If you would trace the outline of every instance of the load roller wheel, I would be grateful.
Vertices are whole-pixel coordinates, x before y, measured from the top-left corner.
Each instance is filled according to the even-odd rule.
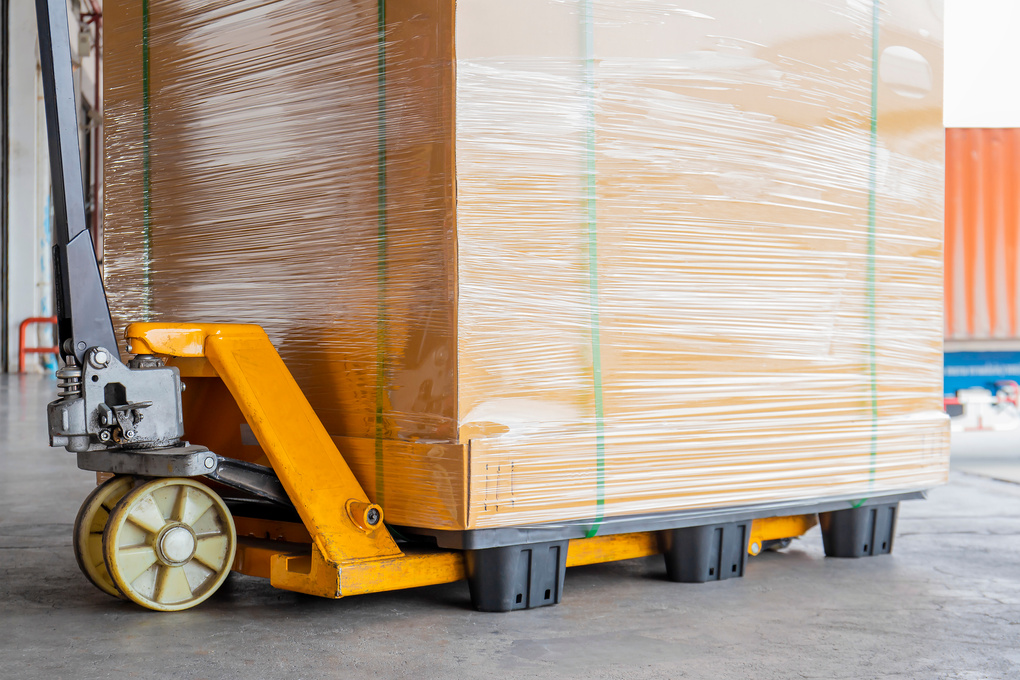
[[[147,608],[159,611],[178,611],[198,605],[212,595],[224,581],[231,569],[236,549],[236,534],[231,514],[220,497],[206,486],[191,479],[171,478],[151,481],[128,493],[115,508],[107,524],[103,540],[105,563],[113,582],[127,598]]]
[[[76,560],[81,571],[91,583],[104,592],[115,597],[123,597],[111,578],[104,561],[102,542],[104,531],[109,517],[115,506],[133,488],[135,480],[129,476],[116,476],[94,489],[87,497],[80,508],[75,520],[73,536],[73,547]]]

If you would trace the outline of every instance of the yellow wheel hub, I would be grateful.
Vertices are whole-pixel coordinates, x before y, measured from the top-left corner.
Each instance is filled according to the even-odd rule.
[[[125,596],[144,607],[161,611],[176,611],[193,607],[211,596],[223,582],[231,569],[236,549],[236,534],[231,514],[220,497],[203,484],[189,479],[162,479],[146,483],[125,496],[114,510],[107,525],[103,541],[105,562],[112,580]]]
[[[126,476],[118,476],[107,481],[94,489],[84,501],[75,520],[73,543],[74,553],[80,569],[92,584],[108,594],[118,597],[122,595],[111,578],[104,561],[102,542],[104,531],[109,517],[117,503],[131,490],[134,484],[134,478]]]

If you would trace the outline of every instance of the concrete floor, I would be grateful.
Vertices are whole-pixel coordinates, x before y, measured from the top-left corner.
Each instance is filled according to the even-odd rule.
[[[0,376],[0,678],[330,678],[334,677],[425,678],[889,678],[950,679],[1020,678],[1020,485],[956,471],[949,485],[935,490],[928,501],[903,504],[894,555],[860,560],[825,559],[817,529],[785,551],[751,558],[745,578],[701,586],[666,582],[662,559],[652,558],[568,570],[562,605],[505,615],[472,612],[465,583],[330,601],[274,590],[266,581],[233,575],[215,597],[195,610],[161,615],[109,597],[90,586],[76,568],[69,539],[76,509],[95,482],[91,474],[77,470],[70,453],[45,447],[44,405],[54,391],[53,381],[37,377]]]
[[[951,467],[956,470],[1000,480],[1020,484],[1020,429],[1000,432],[953,432],[951,446]]]

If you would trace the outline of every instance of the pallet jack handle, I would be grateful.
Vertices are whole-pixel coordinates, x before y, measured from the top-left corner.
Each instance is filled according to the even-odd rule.
[[[40,52],[51,175],[54,218],[54,293],[60,354],[67,363],[82,363],[85,352],[92,347],[103,347],[116,352],[118,345],[92,239],[87,227],[80,158],[76,94],[72,75],[69,30],[65,0],[36,0]]]

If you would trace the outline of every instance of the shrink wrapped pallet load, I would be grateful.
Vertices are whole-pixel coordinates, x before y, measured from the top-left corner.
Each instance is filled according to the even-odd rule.
[[[928,0],[793,0],[767,6],[753,0],[388,0],[110,0],[106,5],[106,280],[116,320],[260,323],[268,333],[370,497],[384,506],[387,523],[435,532],[534,526],[582,526],[586,532],[637,530],[647,517],[733,508],[796,509],[823,500],[856,500],[923,490],[946,481],[949,425],[941,409],[942,241],[941,15]],[[222,410],[220,435],[192,428],[188,437],[224,454],[265,461],[234,413]],[[218,389],[195,379],[185,395],[198,410]]]

